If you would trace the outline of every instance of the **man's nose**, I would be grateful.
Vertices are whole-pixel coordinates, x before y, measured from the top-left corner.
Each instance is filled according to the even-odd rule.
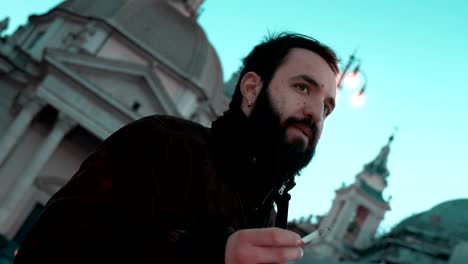
[[[311,122],[318,123],[324,120],[324,107],[322,103],[310,103],[304,105],[304,113],[305,117],[311,121]]]

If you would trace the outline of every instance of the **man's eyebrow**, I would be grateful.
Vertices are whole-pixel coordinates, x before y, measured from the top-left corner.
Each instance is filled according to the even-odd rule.
[[[301,79],[305,81],[311,85],[317,88],[323,88],[323,85],[319,84],[314,78],[308,75],[304,74],[301,74],[296,76],[292,79]]]

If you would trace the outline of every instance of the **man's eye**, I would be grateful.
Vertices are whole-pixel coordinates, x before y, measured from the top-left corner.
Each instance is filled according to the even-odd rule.
[[[296,84],[295,87],[297,89],[302,92],[306,94],[309,94],[309,89],[307,85],[300,84]]]

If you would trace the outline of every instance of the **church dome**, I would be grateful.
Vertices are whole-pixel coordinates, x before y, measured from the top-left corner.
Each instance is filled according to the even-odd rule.
[[[441,203],[427,211],[410,217],[404,220],[395,227],[394,231],[400,230],[404,228],[413,227],[434,233],[438,233],[442,235],[459,239],[468,240],[468,199],[458,199]]]
[[[218,95],[223,86],[222,70],[218,56],[209,42],[203,30],[195,20],[184,16],[165,0],[118,0],[106,1],[84,0],[68,0],[53,9],[82,16],[102,20],[128,37],[137,41],[148,51],[156,57],[163,58],[163,62],[174,68],[187,79],[200,86],[206,96],[211,99]]]

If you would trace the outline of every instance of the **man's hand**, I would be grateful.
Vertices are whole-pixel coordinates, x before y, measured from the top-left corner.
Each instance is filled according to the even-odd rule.
[[[228,238],[225,254],[225,264],[245,264],[268,263],[285,263],[291,261],[297,261],[302,257],[303,253],[301,246],[303,245],[301,238],[298,234],[288,230],[277,228],[264,228],[260,229],[250,229],[240,230],[234,233]]]

